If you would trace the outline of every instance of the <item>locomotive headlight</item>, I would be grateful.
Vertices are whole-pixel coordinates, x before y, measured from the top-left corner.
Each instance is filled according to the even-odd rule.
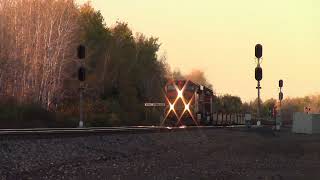
[[[182,90],[178,90],[178,94],[177,98],[180,99],[178,98],[183,98],[183,94]]]
[[[191,105],[187,104],[185,106],[185,111],[190,111],[190,106]]]
[[[174,104],[171,104],[170,102],[170,111],[173,111],[174,109]]]

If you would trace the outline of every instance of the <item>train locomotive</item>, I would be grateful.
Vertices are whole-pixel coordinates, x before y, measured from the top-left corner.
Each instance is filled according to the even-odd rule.
[[[165,87],[166,105],[166,114],[164,124],[171,126],[191,126],[208,125],[212,124],[213,118],[213,102],[214,96],[213,92],[210,88],[198,84],[189,80],[170,80]]]

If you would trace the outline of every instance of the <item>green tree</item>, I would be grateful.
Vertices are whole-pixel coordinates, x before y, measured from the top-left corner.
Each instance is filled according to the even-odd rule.
[[[272,111],[275,106],[276,106],[277,102],[277,100],[272,98],[270,99],[269,99],[262,103],[261,115],[264,117],[268,117],[271,116]]]
[[[216,112],[233,113],[238,113],[242,111],[242,102],[240,97],[229,95],[223,95],[225,96],[221,96],[214,98],[214,111]]]
[[[114,26],[109,28],[104,24],[104,20],[99,11],[95,11],[89,4],[85,4],[81,9],[81,22],[84,28],[83,36],[83,40],[88,47],[88,68],[90,69],[88,81],[90,81],[89,85],[93,90],[97,96],[92,97],[100,101],[104,101],[108,110],[107,114],[112,114],[112,117],[117,117],[117,121],[122,121],[122,123],[129,124],[140,123],[136,120],[143,120],[144,109],[143,105],[145,101],[162,101],[163,95],[162,91],[165,81],[165,77],[167,73],[167,65],[164,59],[158,59],[157,55],[160,45],[157,38],[151,37],[149,38],[140,33],[134,36],[127,23],[117,22]]]

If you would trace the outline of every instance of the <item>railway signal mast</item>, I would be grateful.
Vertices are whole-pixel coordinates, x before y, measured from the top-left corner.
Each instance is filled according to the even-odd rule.
[[[79,110],[80,108],[80,115],[79,128],[82,128],[84,126],[83,115],[83,91],[84,87],[83,86],[83,82],[85,81],[86,75],[86,70],[84,66],[85,52],[85,46],[81,45],[79,45],[77,49],[77,55],[80,60],[80,66],[78,70],[78,78],[80,82],[80,86],[79,90],[80,96],[80,105]]]
[[[279,90],[280,88],[279,97],[279,109],[276,120],[276,130],[280,130],[281,122],[281,109],[283,97],[282,86],[283,88],[283,80],[279,80]]]
[[[257,67],[255,69],[255,78],[257,81],[257,85],[256,89],[258,90],[258,102],[257,115],[257,119],[260,125],[260,105],[261,107],[260,91],[261,89],[260,82],[262,79],[262,69],[260,65],[261,64],[262,56],[262,46],[261,44],[257,44],[255,47],[255,55],[257,62]]]

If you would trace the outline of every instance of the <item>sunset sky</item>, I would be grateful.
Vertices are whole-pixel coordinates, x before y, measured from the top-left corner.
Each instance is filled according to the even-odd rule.
[[[245,101],[253,100],[257,95],[254,73],[255,64],[254,47],[256,43],[261,43],[264,48],[262,67],[264,71],[264,76],[261,83],[263,100],[273,97],[277,98],[278,91],[277,87],[279,78],[284,79],[284,95],[292,97],[320,93],[320,36],[320,1],[316,0],[237,0],[145,0],[92,0],[92,5],[102,13],[108,26],[112,26],[117,20],[127,22],[134,32],[141,32],[149,36],[159,37],[161,48],[159,55],[166,54],[169,63],[173,69],[179,68],[183,72],[188,72],[194,69],[200,69],[204,71],[208,79],[212,83],[217,94],[230,94],[239,96]],[[85,0],[78,0],[80,4]]]

